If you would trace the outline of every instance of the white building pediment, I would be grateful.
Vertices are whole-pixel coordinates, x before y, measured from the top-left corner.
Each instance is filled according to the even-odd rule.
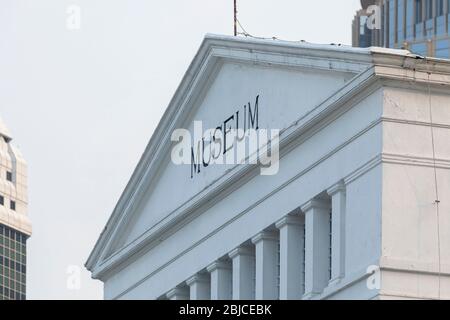
[[[258,165],[200,165],[200,171],[189,164],[175,165],[171,158],[171,151],[175,143],[170,140],[175,129],[187,129],[195,137],[194,122],[201,121],[203,130],[220,128],[222,133],[229,128],[248,128],[257,126],[261,129],[280,130],[281,152],[288,147],[289,142],[330,116],[338,106],[376,82],[377,75],[381,74],[392,81],[401,81],[413,75],[401,75],[394,70],[403,66],[406,60],[416,68],[414,58],[405,51],[382,49],[357,49],[335,46],[324,46],[276,41],[252,40],[211,35],[206,37],[147,147],[132,177],[109,220],[86,264],[96,278],[101,278],[127,258],[147,248],[154,246],[185,220],[199,214],[229,190],[238,189],[237,183],[242,183],[242,176],[258,174]],[[448,83],[449,79],[436,78],[436,82]]]

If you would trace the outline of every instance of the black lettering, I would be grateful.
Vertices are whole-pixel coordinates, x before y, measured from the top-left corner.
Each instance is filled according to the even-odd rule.
[[[215,150],[217,146],[217,144],[216,143],[219,139],[220,143],[218,150],[217,155],[214,153],[213,158],[213,159],[217,160],[221,154],[222,144],[222,140],[221,138],[217,139],[217,137],[216,135],[219,130],[222,134],[222,127],[220,126],[215,129],[212,140],[214,143],[214,147],[215,145],[214,152]]]
[[[206,139],[202,138],[202,159],[203,167],[205,167],[205,168],[209,166],[211,159],[211,150],[212,146],[211,145],[211,141],[209,144],[210,153],[209,154],[208,162],[205,162],[205,140]]]
[[[234,115],[228,118],[228,119],[224,121],[224,135],[223,133],[224,139],[224,149],[223,154],[224,154],[228,153],[226,152],[232,149],[232,147],[231,145],[228,149],[227,146],[227,135],[231,130],[231,125],[228,129],[227,126],[227,125],[230,121],[234,120]]]
[[[260,129],[259,128],[259,94],[256,98],[255,105],[253,112],[252,111],[251,104],[249,101],[248,105],[249,109],[248,111],[249,117],[248,124],[249,122],[249,129],[252,128],[256,130]]]
[[[200,166],[201,168],[200,161],[200,148],[197,148],[197,160],[194,153],[194,147],[191,147],[191,180],[194,176],[194,173],[200,173]]]

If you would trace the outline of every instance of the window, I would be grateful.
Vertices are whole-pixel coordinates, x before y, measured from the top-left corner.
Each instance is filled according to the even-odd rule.
[[[303,239],[302,258],[303,256],[302,265],[302,285],[303,293],[305,293],[306,285],[305,287],[306,275],[306,223],[304,223],[303,226]]]
[[[428,20],[433,18],[433,0],[426,0],[426,9],[425,13],[426,15],[426,19]]]
[[[436,49],[435,56],[438,58],[442,58],[449,59],[450,57],[450,44],[449,40],[445,39],[447,40],[441,40],[436,42]]]
[[[256,257],[257,256],[253,255],[252,260],[252,293],[253,299],[256,295]]]
[[[2,205],[3,207],[4,203],[4,197],[0,195],[0,205]]]
[[[410,51],[416,54],[423,56],[427,56],[427,47],[426,43],[419,43],[417,44],[412,44],[410,48]]]
[[[332,277],[332,232],[333,234],[332,225],[332,209],[330,209],[329,218],[329,247],[328,266],[328,270],[329,272],[328,277],[331,281]]]
[[[406,40],[410,40],[414,38],[414,0],[409,0],[405,3],[406,7]]]
[[[11,171],[7,171],[6,174],[6,179],[11,182],[13,181],[13,175]]]
[[[389,1],[389,47],[393,49],[396,41],[396,32],[397,28],[396,21],[396,10],[395,1]]]
[[[16,210],[16,202],[11,200],[10,203],[10,209],[14,211]]]
[[[440,16],[444,15],[444,0],[436,0],[436,16]]]
[[[422,22],[423,20],[423,14],[422,1],[420,0],[415,0],[415,16],[416,24]]]
[[[402,43],[402,42],[404,39],[404,31],[405,5],[404,0],[399,0],[397,3],[397,42]]]
[[[280,262],[281,258],[281,254],[280,249],[281,249],[280,245],[280,241],[278,241],[277,248],[277,289],[278,295],[280,292],[280,283],[281,267]]]

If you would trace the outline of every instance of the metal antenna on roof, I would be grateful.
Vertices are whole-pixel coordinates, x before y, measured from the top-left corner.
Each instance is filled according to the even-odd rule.
[[[234,36],[237,36],[238,35],[237,26],[237,0],[234,0]]]

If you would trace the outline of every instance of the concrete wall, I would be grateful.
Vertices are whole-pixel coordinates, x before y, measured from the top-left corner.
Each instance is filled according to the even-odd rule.
[[[450,298],[450,142],[450,97],[449,93],[433,94],[431,100],[431,108],[434,121],[434,139],[436,163],[437,188],[439,195],[440,254],[438,247],[438,229],[435,174],[433,156],[433,147],[430,120],[430,98],[427,92],[388,88],[384,94],[384,115],[386,120],[383,124],[383,152],[385,159],[383,166],[383,204],[382,227],[382,256],[381,260],[382,274],[382,298]],[[439,278],[439,269],[442,273]],[[441,264],[439,268],[439,255]],[[441,289],[439,294],[439,281]]]

